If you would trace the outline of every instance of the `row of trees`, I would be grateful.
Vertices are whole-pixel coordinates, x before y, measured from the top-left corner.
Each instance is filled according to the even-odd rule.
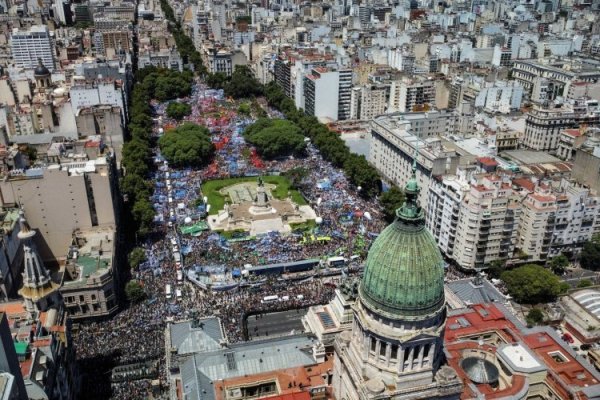
[[[137,234],[143,236],[151,230],[155,213],[149,198],[152,192],[152,186],[147,178],[152,166],[152,143],[153,113],[150,103],[151,99],[159,97],[164,100],[173,99],[179,96],[190,94],[193,74],[189,72],[180,72],[148,67],[137,71],[136,76],[136,83],[132,95],[129,128],[130,140],[123,145],[122,162],[125,174],[121,181],[121,190],[127,197],[131,212],[137,227]]]
[[[159,144],[162,154],[171,165],[178,167],[185,167],[189,166],[198,167],[208,164],[214,154],[215,147],[211,140],[208,129],[193,123],[186,122],[172,131],[165,133],[159,140]]]
[[[136,86],[141,85],[146,95],[151,99],[156,99],[162,102],[167,100],[189,96],[191,93],[194,75],[193,72],[186,70],[182,72],[166,69],[160,69],[152,66],[143,69],[142,71],[143,80],[138,81]]]
[[[223,89],[225,94],[236,99],[245,98],[251,98],[262,95],[263,87],[254,76],[251,70],[247,66],[237,65],[230,77],[225,74],[220,72],[206,75],[205,81],[209,86],[215,89]]]
[[[251,144],[256,147],[258,152],[265,158],[270,159],[292,155],[298,155],[303,154],[306,146],[303,135],[298,126],[289,120],[260,118],[253,124],[247,127],[244,132],[245,139]]]
[[[283,113],[287,119],[295,123],[305,135],[310,138],[321,153],[323,157],[337,167],[342,168],[350,182],[361,189],[360,194],[367,199],[373,197],[380,193],[380,178],[375,168],[370,165],[364,157],[351,153],[349,149],[339,135],[329,130],[327,126],[319,122],[315,117],[305,115],[303,111],[296,108],[294,102],[284,94],[282,90],[274,81],[265,86],[264,93],[269,104]]]
[[[184,64],[192,63],[193,64],[195,71],[201,74],[206,74],[206,69],[203,64],[200,54],[196,49],[192,40],[183,30],[180,23],[176,20],[173,9],[169,4],[167,0],[160,0],[161,8],[169,24],[168,28],[170,33],[172,34],[175,40],[177,49],[183,60]]]

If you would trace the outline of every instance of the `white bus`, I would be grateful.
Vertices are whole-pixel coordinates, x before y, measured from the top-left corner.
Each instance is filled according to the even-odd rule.
[[[166,297],[169,301],[172,297],[172,289],[170,284],[167,284],[165,290]]]
[[[176,297],[178,301],[181,301],[182,299],[182,291],[180,289],[176,289]]]
[[[278,295],[273,295],[269,296],[265,296],[262,301],[260,302],[264,304],[266,303],[270,303],[278,301],[279,297]]]
[[[177,273],[177,282],[179,283],[183,282],[183,274],[181,270],[178,270]]]

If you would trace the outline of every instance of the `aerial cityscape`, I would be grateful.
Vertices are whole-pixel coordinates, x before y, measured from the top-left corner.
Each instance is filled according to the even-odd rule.
[[[370,400],[463,399],[600,400],[600,0],[356,0],[293,1],[285,0],[0,0],[0,400]]]

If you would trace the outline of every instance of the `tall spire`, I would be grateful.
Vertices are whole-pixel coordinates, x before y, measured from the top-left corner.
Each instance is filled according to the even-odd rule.
[[[37,233],[30,228],[25,218],[22,209],[19,214],[20,231],[17,236],[23,243],[23,250],[24,254],[23,263],[23,286],[19,292],[28,302],[31,305],[39,300],[44,298],[58,289],[58,285],[52,281],[49,273],[41,261],[39,255],[34,246],[33,238]]]

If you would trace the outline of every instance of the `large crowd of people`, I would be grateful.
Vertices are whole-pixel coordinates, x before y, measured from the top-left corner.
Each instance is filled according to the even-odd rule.
[[[256,153],[244,151],[247,147],[240,133],[250,119],[236,115],[235,104],[223,99],[222,94],[197,84],[189,100],[193,110],[189,120],[207,125],[219,144],[215,162],[201,171],[171,169],[156,151],[157,170],[154,177],[155,192],[152,198],[157,215],[156,234],[138,244],[146,251],[146,260],[132,276],[143,286],[147,298],[140,303],[132,304],[109,321],[80,324],[74,336],[78,357],[87,376],[86,386],[95,385],[90,398],[135,399],[146,398],[152,389],[154,398],[167,397],[167,373],[165,366],[165,332],[167,321],[214,315],[220,316],[228,342],[236,342],[249,339],[242,320],[250,314],[306,307],[329,302],[333,295],[333,287],[315,278],[296,282],[271,279],[249,289],[221,292],[204,291],[188,282],[179,280],[176,273],[190,267],[222,265],[228,270],[248,264],[254,265],[336,255],[350,256],[356,252],[364,255],[369,243],[383,227],[379,210],[359,197],[342,174],[321,158],[316,150],[309,144],[307,157],[301,160],[256,161]],[[182,235],[179,228],[185,223],[198,222],[202,216],[198,211],[198,200],[202,195],[200,188],[203,181],[210,178],[249,174],[255,175],[275,171],[284,172],[295,167],[304,167],[307,171],[298,188],[314,208],[321,220],[314,234],[331,237],[329,241],[304,241],[301,234],[284,235],[274,234],[248,241],[229,241],[209,231],[199,232],[198,236]],[[153,360],[160,361],[157,379],[142,379],[108,383],[112,367]],[[167,104],[154,104],[155,112],[161,117],[154,131],[162,135],[165,126],[176,124],[163,114]],[[262,303],[262,298],[274,294],[290,297],[286,302]],[[167,284],[181,291],[181,296],[167,298],[165,291]],[[182,263],[177,263],[173,258],[174,241],[183,255]]]

